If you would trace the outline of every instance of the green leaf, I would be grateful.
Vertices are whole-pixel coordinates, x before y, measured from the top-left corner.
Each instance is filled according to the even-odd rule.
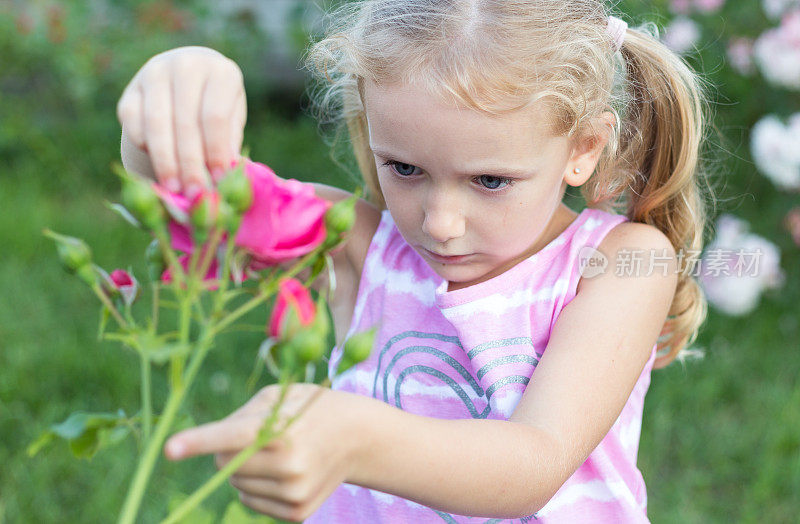
[[[28,446],[27,453],[31,457],[37,454],[41,449],[57,439],[61,439],[67,442],[73,454],[79,458],[90,458],[103,448],[116,443],[129,434],[128,419],[121,409],[117,414],[77,412],[72,414],[63,422],[51,425],[49,429],[41,434],[37,439]]]
[[[112,203],[106,200],[105,204],[108,208],[115,212],[122,217],[125,221],[134,226],[141,229],[142,227],[141,223],[121,204],[117,203]]]
[[[216,520],[216,515],[209,510],[204,508],[200,505],[198,505],[182,518],[176,522],[179,524],[213,524]],[[170,498],[168,505],[168,513],[170,514],[176,510],[189,496],[181,493],[175,493]]]
[[[252,515],[250,511],[242,504],[238,501],[233,501],[229,503],[221,520],[221,524],[274,524],[278,521],[265,515]]]

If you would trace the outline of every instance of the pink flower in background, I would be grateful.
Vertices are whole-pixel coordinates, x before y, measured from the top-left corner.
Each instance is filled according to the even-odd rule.
[[[800,9],[787,13],[783,18],[779,27],[768,30],[761,34],[754,43],[754,54],[755,60],[765,78],[774,85],[792,89],[800,89]]]
[[[755,124],[751,132],[751,151],[758,170],[766,175],[779,189],[792,191],[800,189],[800,113],[794,113],[786,126],[776,115],[768,115],[764,117]]]
[[[669,4],[670,11],[677,14],[688,15],[691,9],[692,0],[671,0]]]
[[[779,266],[780,252],[775,245],[762,237],[748,232],[749,226],[746,222],[728,214],[722,214],[716,223],[716,237],[704,252],[700,265],[700,283],[708,300],[713,306],[727,314],[735,316],[745,315],[755,309],[763,292],[768,289],[780,288],[785,281],[785,275]]]
[[[791,236],[795,244],[800,248],[800,207],[795,207],[788,212],[784,220],[784,224]]]
[[[705,13],[709,13],[718,11],[724,4],[726,0],[694,0],[694,4],[698,11]]]
[[[675,52],[682,54],[686,53],[692,49],[700,39],[700,27],[696,22],[687,17],[679,16],[674,19],[665,29],[663,40],[664,44]]]
[[[252,182],[253,194],[253,202],[250,208],[243,216],[242,223],[235,240],[237,246],[243,247],[253,255],[256,263],[253,267],[260,268],[272,265],[304,255],[310,252],[322,243],[326,236],[324,217],[327,210],[331,205],[329,201],[316,197],[312,185],[291,179],[282,181],[268,166],[247,160],[244,171]]]
[[[133,276],[123,269],[115,269],[108,277],[113,286],[121,295],[126,305],[130,305],[137,298],[139,290],[138,282]]]
[[[688,15],[692,9],[696,10],[703,13],[710,13],[715,12],[721,8],[724,4],[726,0],[671,0],[669,4],[669,8],[671,12],[682,15]]]
[[[727,55],[732,67],[743,75],[748,76],[754,73],[755,69],[753,61],[753,40],[745,37],[737,37],[731,39],[727,48]]]
[[[280,282],[277,296],[270,320],[268,332],[271,337],[281,339],[285,338],[287,326],[287,316],[292,309],[295,313],[302,326],[307,326],[313,323],[316,316],[316,306],[308,290],[297,279],[291,278]]]

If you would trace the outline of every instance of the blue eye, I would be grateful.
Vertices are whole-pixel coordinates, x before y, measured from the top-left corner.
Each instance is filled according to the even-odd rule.
[[[394,167],[394,170],[401,176],[408,176],[412,175],[416,167],[412,165],[396,161],[390,160],[382,164],[385,166],[389,165]],[[409,171],[411,172],[404,172]]]
[[[483,185],[486,189],[496,190],[511,184],[511,180],[507,178],[500,177],[488,175],[483,175],[479,177],[482,186]]]

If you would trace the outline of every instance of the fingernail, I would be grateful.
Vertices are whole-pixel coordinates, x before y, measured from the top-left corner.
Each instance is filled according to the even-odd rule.
[[[169,191],[177,193],[180,189],[180,185],[179,181],[175,178],[170,178],[165,181],[165,185],[166,187]]]
[[[192,199],[198,194],[202,191],[202,187],[196,183],[193,182],[188,184],[186,188],[184,193],[187,198]]]

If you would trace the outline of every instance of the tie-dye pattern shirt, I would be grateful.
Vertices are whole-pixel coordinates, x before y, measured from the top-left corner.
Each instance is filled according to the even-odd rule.
[[[495,278],[461,289],[448,291],[448,286],[402,238],[388,211],[384,211],[366,257],[348,336],[378,325],[378,334],[370,357],[332,380],[332,388],[377,398],[415,414],[445,419],[482,418],[507,420],[513,412],[546,347],[559,313],[575,296],[581,273],[578,254],[597,247],[609,231],[627,218],[587,207],[559,236],[541,250]],[[656,351],[656,345],[623,410],[604,439],[543,508],[534,515],[512,520],[470,517],[442,512],[400,497],[346,483],[341,485],[305,523],[486,523],[493,522],[598,523],[647,522],[645,482],[636,464],[644,400]],[[341,348],[334,347],[328,364],[330,377],[341,359]]]

